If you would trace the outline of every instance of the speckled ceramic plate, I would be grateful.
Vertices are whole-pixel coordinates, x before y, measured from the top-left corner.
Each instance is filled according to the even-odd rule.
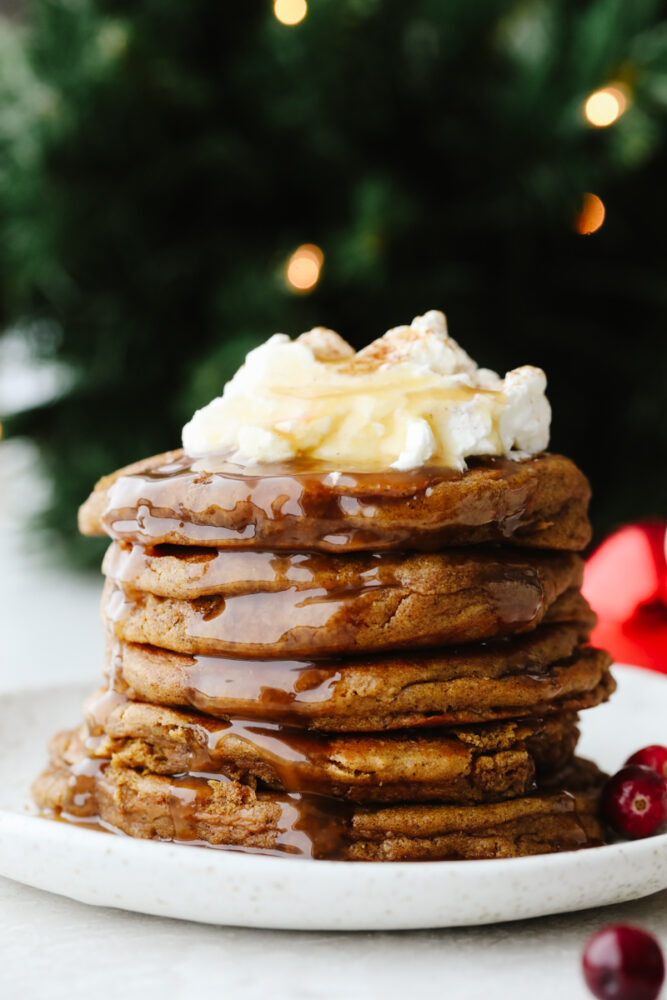
[[[271,928],[322,930],[387,930],[472,925],[532,917],[636,899],[667,887],[667,834],[642,841],[541,857],[487,861],[378,864],[312,861],[248,855],[111,836],[35,817],[28,796],[29,783],[45,762],[45,741],[54,730],[76,723],[85,691],[76,686],[5,695],[0,704],[0,875],[88,903],[209,923]],[[608,770],[615,770],[631,752],[645,744],[667,741],[667,678],[634,668],[617,667],[619,690],[610,704],[583,714],[582,756],[590,756]]]

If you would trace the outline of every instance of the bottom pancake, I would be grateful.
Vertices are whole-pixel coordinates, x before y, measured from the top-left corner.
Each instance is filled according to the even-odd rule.
[[[111,759],[111,763],[161,774],[201,773],[225,776],[252,785],[258,781],[275,791],[310,792],[363,802],[418,801],[433,800],[464,803],[501,800],[530,793],[535,786],[535,777],[553,773],[571,760],[578,740],[577,715],[571,712],[544,719],[530,719],[464,727],[383,734],[321,734],[280,726],[238,721],[224,722],[199,714],[127,700],[108,690],[93,697],[84,708],[87,725],[78,734],[62,733],[53,740],[52,753],[68,762],[84,751],[89,756]]]
[[[431,803],[385,806],[362,806],[310,794],[284,794],[258,790],[227,778],[163,777],[82,755],[76,760],[54,759],[32,788],[38,806],[67,821],[97,823],[113,831],[144,839],[158,839],[248,851],[324,859],[390,861],[515,857],[590,847],[603,843],[603,830],[598,818],[598,795],[604,776],[589,762],[577,760],[534,794],[504,802],[468,806]]]

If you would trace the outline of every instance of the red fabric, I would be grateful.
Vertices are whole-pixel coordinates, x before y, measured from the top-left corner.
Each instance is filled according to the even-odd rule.
[[[605,540],[588,560],[585,571],[583,593],[599,617],[599,622],[592,635],[593,644],[607,649],[617,661],[639,665],[667,673],[667,522],[648,522],[623,528]]]

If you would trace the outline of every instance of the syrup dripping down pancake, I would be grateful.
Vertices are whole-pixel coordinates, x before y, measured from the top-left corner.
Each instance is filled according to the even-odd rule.
[[[295,462],[252,468],[236,466],[220,455],[196,461],[178,450],[138,462],[103,478],[79,511],[79,528],[85,535],[108,535],[117,540],[149,545],[166,544],[211,546],[237,549],[351,551],[368,550],[437,550],[443,547],[497,543],[526,547],[579,551],[589,543],[591,534],[587,511],[591,491],[585,476],[568,458],[547,453],[519,461],[497,458],[472,459],[466,472],[428,467],[408,472],[339,473],[323,467]]]

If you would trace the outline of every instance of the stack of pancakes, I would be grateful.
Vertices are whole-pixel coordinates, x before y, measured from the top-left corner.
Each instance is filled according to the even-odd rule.
[[[580,592],[582,561],[577,554],[589,541],[587,480],[567,458],[546,454],[520,461],[477,459],[465,473],[426,468],[412,472],[340,474],[312,465],[268,466],[253,473],[220,457],[201,464],[176,451],[133,465],[101,481],[79,514],[84,534],[110,534],[102,612],[109,640],[104,687],[86,704],[84,726],[53,738],[50,765],[33,787],[37,803],[68,820],[96,823],[138,837],[183,841],[245,850],[353,860],[476,858],[524,855],[584,847],[603,841],[596,807],[602,776],[592,763],[575,758],[578,712],[606,700],[614,688],[609,655],[586,644],[595,618]]]

